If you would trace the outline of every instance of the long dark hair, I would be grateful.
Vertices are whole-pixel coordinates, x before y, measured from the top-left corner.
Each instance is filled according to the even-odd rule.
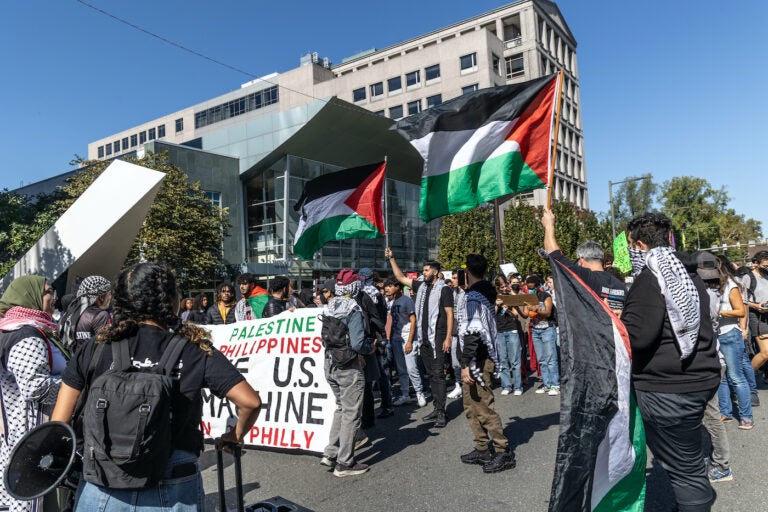
[[[177,325],[178,319],[174,311],[174,305],[178,303],[178,294],[175,277],[169,269],[162,265],[150,262],[136,264],[123,271],[118,278],[116,289],[113,296],[113,324],[102,328],[97,335],[97,342],[113,342],[129,338],[137,333],[141,322],[150,321],[167,328]],[[208,332],[189,323],[177,328],[176,333],[187,338],[210,355],[212,352]]]

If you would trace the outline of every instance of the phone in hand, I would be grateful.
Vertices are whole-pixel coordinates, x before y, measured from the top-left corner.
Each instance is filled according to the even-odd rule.
[[[460,288],[464,288],[466,285],[466,280],[465,269],[459,269],[456,271],[457,277],[457,286]]]

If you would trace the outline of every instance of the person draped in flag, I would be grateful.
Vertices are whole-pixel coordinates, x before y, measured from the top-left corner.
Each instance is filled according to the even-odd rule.
[[[632,376],[637,402],[644,424],[648,447],[669,476],[680,511],[709,511],[715,498],[707,473],[700,432],[706,406],[720,384],[720,367],[712,324],[709,320],[709,301],[706,286],[696,272],[696,261],[686,254],[674,251],[670,244],[671,221],[661,213],[647,213],[631,219],[627,227],[629,248],[635,280],[627,295],[622,318],[630,339],[632,354]]]
[[[236,322],[261,318],[264,307],[268,300],[269,296],[267,290],[260,284],[255,281],[255,277],[249,273],[244,273],[237,277],[237,283],[241,294],[241,298],[237,303],[235,309]]]
[[[474,450],[460,457],[463,463],[482,465],[484,473],[494,473],[514,468],[516,464],[514,453],[510,448],[508,440],[504,434],[501,419],[494,407],[494,396],[491,386],[491,377],[499,366],[496,323],[493,303],[496,298],[496,291],[491,283],[484,279],[488,266],[486,258],[477,254],[469,254],[466,258],[466,273],[467,285],[465,309],[460,316],[461,322],[458,330],[460,347],[459,354],[463,387],[463,400],[464,412],[474,436]],[[489,450],[489,440],[493,443],[494,453]]]
[[[446,394],[446,385],[443,368],[446,355],[450,356],[454,316],[453,291],[437,276],[441,268],[440,263],[432,260],[426,262],[423,267],[423,281],[414,280],[404,275],[397,263],[389,246],[385,251],[385,258],[391,262],[393,274],[399,282],[415,291],[415,311],[417,319],[416,344],[429,377],[434,401],[434,410],[423,419],[427,421],[434,421],[435,428],[443,428],[448,423],[445,412]]]

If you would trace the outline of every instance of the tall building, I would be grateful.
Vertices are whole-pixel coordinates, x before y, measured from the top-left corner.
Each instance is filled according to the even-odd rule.
[[[297,262],[292,256],[292,240],[299,217],[290,207],[309,178],[340,168],[388,159],[388,230],[391,244],[407,255],[406,262],[415,265],[436,253],[438,221],[424,225],[417,213],[422,162],[413,149],[389,129],[392,122],[473,90],[529,80],[564,69],[563,99],[553,197],[588,208],[575,40],[557,5],[547,0],[522,0],[386,48],[359,53],[334,66],[314,53],[303,57],[298,67],[245,83],[237,90],[89,143],[88,159],[109,159],[142,152],[146,143],[154,142],[150,148],[180,146],[179,151],[202,151],[237,158],[241,191],[223,194],[216,177],[202,169],[184,169],[195,178],[199,172],[206,175],[205,186],[212,198],[242,218],[242,255],[230,254],[228,259],[266,267],[251,270],[270,272],[277,265],[286,265],[295,273],[328,270],[344,265],[384,267],[380,242],[361,240],[327,244],[313,262]],[[545,204],[546,190],[538,190],[524,195],[536,204]]]

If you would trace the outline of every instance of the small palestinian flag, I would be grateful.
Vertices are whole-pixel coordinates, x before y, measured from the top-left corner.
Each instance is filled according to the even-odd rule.
[[[374,164],[348,169],[320,176],[308,182],[294,209],[300,213],[299,224],[295,235],[294,254],[304,259],[311,259],[316,251],[329,241],[358,238],[375,238],[384,236],[384,225],[382,205],[382,197],[386,163],[382,162]]]
[[[262,318],[263,310],[270,296],[267,290],[260,286],[254,286],[246,299],[256,319],[257,318]]]
[[[479,90],[461,96],[399,121],[394,127],[421,153],[424,161],[419,212],[421,218],[426,222],[438,217],[472,209],[483,203],[510,194],[546,187],[550,162],[552,129],[558,87],[557,74],[523,83]]]
[[[640,512],[644,511],[646,451],[643,423],[630,388],[631,352],[628,334],[623,324],[604,301],[561,261],[551,259],[557,302],[561,357],[561,389],[560,430],[549,507],[549,512]]]

